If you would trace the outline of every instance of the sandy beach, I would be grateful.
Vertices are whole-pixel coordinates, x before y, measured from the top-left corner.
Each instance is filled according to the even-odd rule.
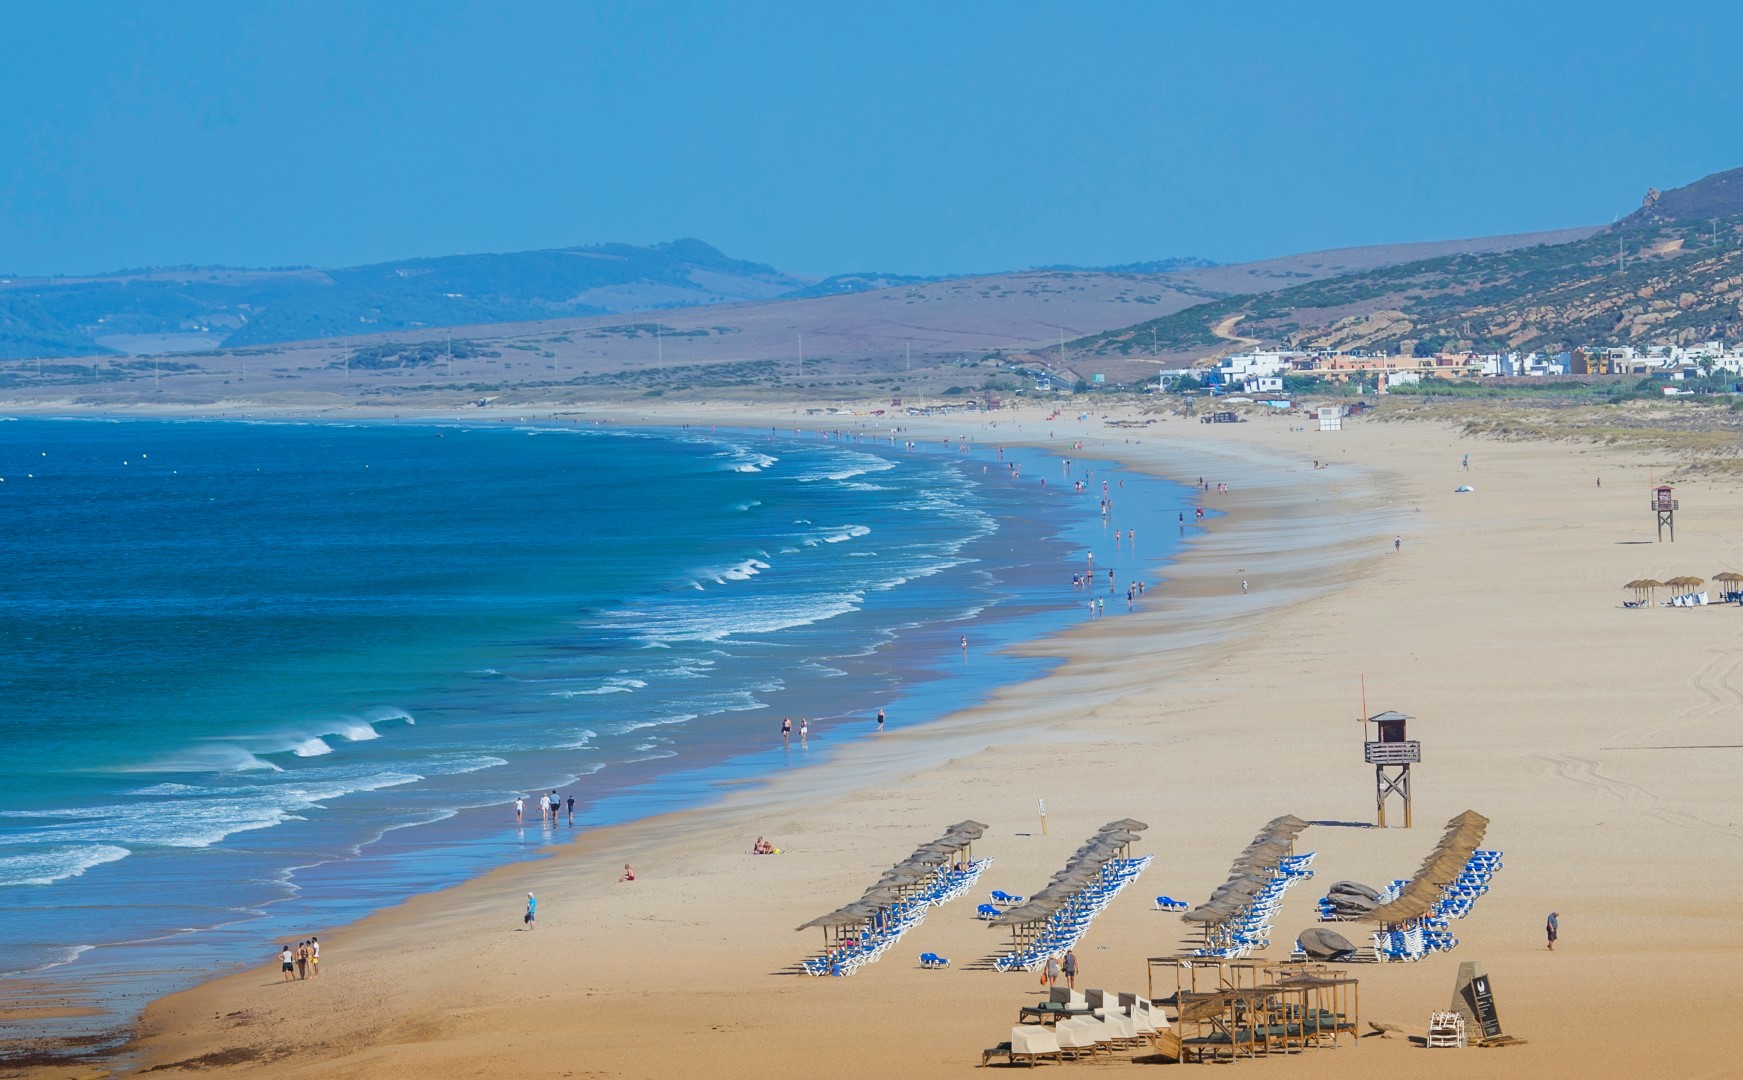
[[[1289,417],[1214,427],[1176,420],[1138,431],[1059,419],[1052,439],[1033,415],[1018,429],[969,417],[913,421],[915,438],[959,434],[1108,458],[1175,478],[1229,483],[1204,501],[1227,514],[1197,536],[1135,616],[1087,624],[1041,646],[1067,657],[1056,673],[935,724],[892,730],[827,764],[724,795],[717,807],[595,832],[535,863],[516,865],[322,934],[323,977],[284,986],[264,941],[260,965],[153,1004],[143,1020],[136,1063],[175,1075],[222,1071],[264,1076],[666,1076],[965,1075],[1038,993],[1034,976],[969,969],[1007,941],[971,916],[986,889],[1032,892],[1103,822],[1129,815],[1151,824],[1137,850],[1157,859],[1083,939],[1080,985],[1144,991],[1147,958],[1176,952],[1189,927],[1149,903],[1159,893],[1202,901],[1262,823],[1285,812],[1328,824],[1372,821],[1373,772],[1361,759],[1362,676],[1368,711],[1404,710],[1423,745],[1413,830],[1317,824],[1302,837],[1319,877],[1290,893],[1271,952],[1280,960],[1328,884],[1345,877],[1378,885],[1410,874],[1452,815],[1471,808],[1493,819],[1485,845],[1506,851],[1506,868],[1458,932],[1460,948],[1413,965],[1360,965],[1363,1019],[1418,1026],[1448,1002],[1461,959],[1486,965],[1506,1029],[1527,1046],[1436,1055],[1394,1038],[1242,1067],[1304,1076],[1417,1074],[1723,1076],[1741,1071],[1726,1038],[1743,938],[1738,788],[1737,609],[1623,610],[1625,580],[1740,569],[1743,495],[1733,480],[1684,480],[1677,543],[1655,544],[1646,490],[1673,463],[1582,444],[1470,440],[1438,424],[1354,421],[1335,434],[1294,430]],[[934,912],[880,962],[845,980],[793,973],[820,938],[794,927],[853,898],[892,862],[966,816],[991,825],[975,854],[995,859],[976,893]],[[541,898],[537,931],[519,928],[527,891]],[[1563,940],[1546,952],[1542,922],[1559,910]],[[777,858],[746,854],[757,834],[784,848]],[[922,950],[954,958],[949,971],[919,969]],[[1129,1067],[1123,1057],[1064,1068]]]

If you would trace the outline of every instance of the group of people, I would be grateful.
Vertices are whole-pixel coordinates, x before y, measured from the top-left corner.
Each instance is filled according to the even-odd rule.
[[[766,855],[779,854],[780,850],[767,841],[761,836],[757,836],[750,853],[754,855]]]
[[[281,968],[284,983],[318,977],[319,971],[319,947],[318,938],[312,937],[299,943],[294,947],[288,944],[282,946],[280,954]]]
[[[551,790],[547,796],[533,796],[538,805],[542,821],[554,826],[561,824],[561,819],[564,808],[564,801],[555,790]],[[514,803],[516,822],[524,821],[525,799],[517,795]],[[567,799],[566,806],[569,826],[573,827],[574,821],[575,799],[571,794]]]
[[[780,730],[784,743],[790,742],[793,731],[793,726],[790,717],[783,717]],[[808,718],[802,718],[799,727],[799,735],[803,746],[807,743],[810,729]]]

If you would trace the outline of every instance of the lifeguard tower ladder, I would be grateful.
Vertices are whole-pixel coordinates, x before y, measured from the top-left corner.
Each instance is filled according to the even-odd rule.
[[[1404,828],[1411,828],[1412,822],[1411,765],[1420,762],[1420,742],[1406,738],[1406,724],[1412,718],[1399,712],[1388,710],[1367,719],[1377,727],[1378,739],[1364,741],[1364,761],[1375,766],[1377,827],[1387,828],[1386,810],[1391,796],[1397,796],[1403,803]]]

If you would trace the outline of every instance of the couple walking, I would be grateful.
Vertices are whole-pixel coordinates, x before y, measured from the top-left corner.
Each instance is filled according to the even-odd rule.
[[[1063,973],[1069,989],[1075,989],[1075,979],[1078,972],[1078,961],[1073,950],[1068,949],[1062,956],[1056,955],[1049,956],[1043,968],[1041,979],[1042,985],[1049,987],[1055,986]]]

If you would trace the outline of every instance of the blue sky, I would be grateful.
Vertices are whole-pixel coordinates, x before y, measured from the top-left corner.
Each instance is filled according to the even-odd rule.
[[[1743,163],[1743,4],[972,4],[512,4],[10,4],[0,26],[0,273],[64,273],[182,263],[342,265],[420,255],[700,237],[730,253],[810,275],[867,269],[932,274],[1062,263],[1103,264],[1194,254],[1227,262],[1334,246],[1491,234],[1604,222],[1631,209],[1648,186],[1670,187]]]

